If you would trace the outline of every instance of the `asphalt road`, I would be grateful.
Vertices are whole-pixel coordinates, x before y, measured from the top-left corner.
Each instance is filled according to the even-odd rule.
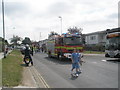
[[[118,66],[119,62],[111,61],[107,61],[105,60],[110,60],[109,58],[105,58],[104,56],[94,56],[85,55],[83,59],[85,60],[85,64],[84,62],[82,66],[81,65],[82,71],[78,78],[72,78],[70,74],[71,66],[71,62],[70,60],[66,60],[60,61],[58,59],[54,58],[48,58],[46,54],[42,53],[36,53],[38,54],[34,54],[33,58],[34,62],[34,65],[38,72],[40,72],[40,73],[50,87],[51,88],[118,88]]]

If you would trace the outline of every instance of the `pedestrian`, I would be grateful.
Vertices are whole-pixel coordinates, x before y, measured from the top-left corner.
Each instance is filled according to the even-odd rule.
[[[37,53],[37,46],[35,46],[35,53]]]
[[[44,50],[43,47],[41,48],[42,52],[42,54]]]
[[[80,62],[79,64],[81,57],[80,53],[77,52],[77,49],[74,49],[74,50],[71,57],[72,63],[71,75],[73,75],[73,70],[76,69],[76,76],[78,76],[81,71],[80,68]]]
[[[33,46],[31,46],[31,53],[33,57],[33,53],[34,51]]]
[[[8,52],[8,47],[6,47],[6,51],[5,49],[6,55]]]

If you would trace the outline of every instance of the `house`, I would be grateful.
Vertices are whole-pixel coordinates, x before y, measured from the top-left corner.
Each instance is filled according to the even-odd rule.
[[[85,39],[86,45],[97,45],[95,44],[99,45],[97,44],[101,45],[105,45],[106,39],[106,31],[98,31],[100,32],[88,33],[90,34],[85,34]]]
[[[85,49],[88,50],[92,50],[95,51],[93,50],[98,51],[104,51],[105,50],[106,38],[106,34],[109,33],[116,32],[120,32],[120,26],[119,28],[107,29],[107,30],[95,32],[87,34],[84,34],[85,42]]]
[[[43,40],[39,41],[39,44],[41,48],[42,46],[42,45],[47,43],[48,39]]]

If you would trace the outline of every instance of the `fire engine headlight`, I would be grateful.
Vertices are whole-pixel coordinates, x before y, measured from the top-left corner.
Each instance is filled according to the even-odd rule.
[[[67,57],[67,54],[65,52],[64,56]]]
[[[65,53],[64,56],[67,57],[71,57],[71,54],[69,53]]]

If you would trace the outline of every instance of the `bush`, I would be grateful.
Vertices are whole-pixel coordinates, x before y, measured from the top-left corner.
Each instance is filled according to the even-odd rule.
[[[85,45],[84,49],[88,51],[100,51],[104,52],[105,50],[105,46],[101,45]]]

